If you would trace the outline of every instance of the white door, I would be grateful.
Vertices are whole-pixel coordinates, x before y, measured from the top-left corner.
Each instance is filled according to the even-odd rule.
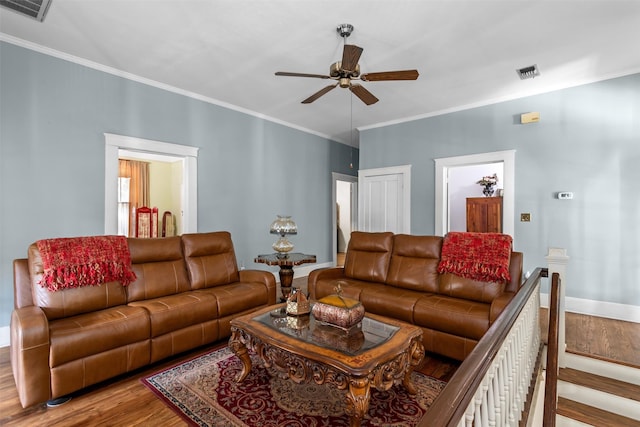
[[[359,171],[359,184],[358,229],[362,231],[376,232],[387,231],[410,234],[410,165],[404,166],[363,170]]]

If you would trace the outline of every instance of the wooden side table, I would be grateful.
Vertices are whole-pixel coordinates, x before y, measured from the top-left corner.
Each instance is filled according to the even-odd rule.
[[[293,271],[293,267],[306,263],[316,263],[316,255],[311,255],[300,253],[290,253],[283,255],[276,253],[259,255],[253,261],[257,263],[263,263],[272,266],[280,266],[279,275],[282,295],[281,300],[284,301],[288,298],[291,292],[294,273]]]

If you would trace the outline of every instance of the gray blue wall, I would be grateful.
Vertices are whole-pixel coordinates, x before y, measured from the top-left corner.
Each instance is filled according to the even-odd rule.
[[[0,326],[8,325],[13,304],[12,259],[25,257],[28,244],[43,238],[104,234],[104,132],[198,147],[198,231],[226,230],[231,231],[238,259],[247,268],[265,268],[252,262],[256,254],[270,252],[275,237],[268,233],[268,227],[277,214],[291,214],[299,227],[299,234],[292,238],[297,250],[318,255],[318,264],[332,261],[332,233],[331,173],[356,174],[358,151],[353,152],[354,169],[350,169],[351,147],[252,116],[129,80],[6,43],[0,43]]]
[[[640,129],[640,74],[623,77],[511,101],[380,128],[365,130],[360,133],[360,167],[363,169],[412,164],[411,230],[413,234],[434,234],[434,214],[435,158],[439,158],[505,150],[516,150],[515,199],[515,226],[516,250],[524,252],[526,270],[547,265],[545,258],[549,247],[565,247],[570,258],[567,271],[567,296],[584,299],[640,306]],[[519,114],[533,111],[540,112],[541,121],[536,124],[519,125]],[[574,191],[574,200],[560,200],[553,198],[558,191]],[[531,223],[519,223],[520,212],[531,212]]]

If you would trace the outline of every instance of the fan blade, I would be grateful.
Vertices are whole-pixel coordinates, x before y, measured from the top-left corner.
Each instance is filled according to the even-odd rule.
[[[308,104],[313,102],[330,91],[335,88],[338,84],[334,84],[336,85],[330,85],[315,93],[306,99],[301,102],[304,104]]]
[[[325,79],[329,79],[330,77],[331,76],[316,74],[299,73],[289,72],[280,72],[282,71],[274,73],[277,76],[282,76],[303,77],[318,78]]]
[[[361,80],[366,81],[382,81],[405,80],[415,80],[418,78],[419,74],[417,70],[403,70],[401,71],[395,71],[381,72],[369,73],[361,75]]]
[[[351,71],[355,71],[357,65],[360,57],[364,49],[354,45],[344,45],[343,55],[341,65],[341,70]]]
[[[362,86],[358,84],[352,84],[349,88],[351,91],[353,93],[359,98],[367,105],[371,105],[378,102],[378,98],[377,98],[370,92]]]

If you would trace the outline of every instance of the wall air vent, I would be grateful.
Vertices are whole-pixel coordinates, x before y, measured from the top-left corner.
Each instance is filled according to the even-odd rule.
[[[515,70],[516,71],[521,80],[532,78],[539,76],[540,74],[538,67],[534,63],[534,65]]]
[[[42,22],[44,19],[52,0],[0,0],[0,6],[4,7]]]

